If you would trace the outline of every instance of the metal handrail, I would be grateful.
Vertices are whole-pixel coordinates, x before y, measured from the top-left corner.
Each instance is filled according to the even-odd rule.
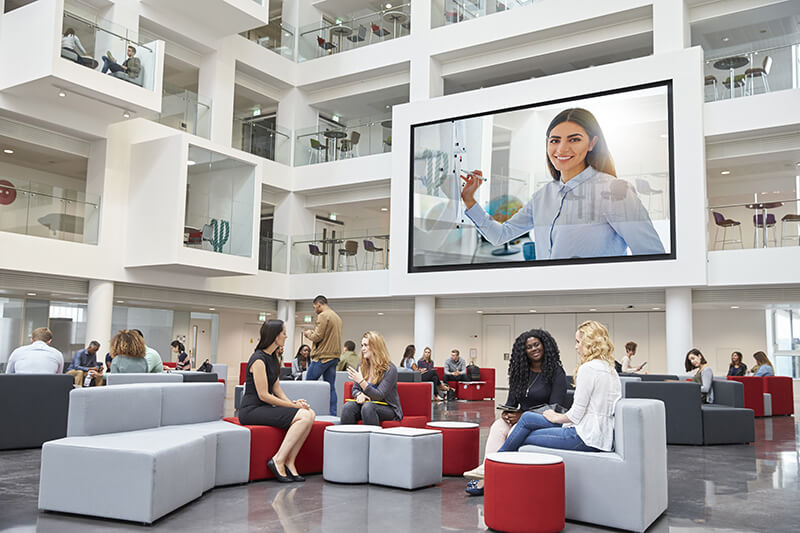
[[[792,43],[787,45],[783,45],[763,48],[758,49],[749,51],[736,53],[736,52],[727,54],[722,56],[718,56],[710,58],[705,59],[705,63],[709,63],[713,62],[730,57],[739,55],[754,54],[776,50],[794,46],[800,44],[800,42]]]
[[[301,37],[307,34],[316,32],[325,31],[338,26],[345,26],[360,21],[372,18],[376,15],[382,15],[391,11],[397,11],[410,6],[410,2],[402,5],[395,6],[368,14],[341,21],[341,22],[323,26],[310,30],[304,32],[299,34]]]
[[[44,192],[40,192],[34,191],[30,189],[20,188],[16,186],[3,185],[2,187],[8,189],[12,189],[23,194],[27,193],[33,196],[40,196],[53,199],[90,205],[97,207],[99,206],[99,199],[97,203],[86,200],[80,200],[67,198]]]
[[[744,207],[748,205],[764,203],[771,203],[776,202],[785,204],[795,202],[800,202],[800,198],[793,198],[791,199],[776,199],[751,201],[734,204],[723,205],[713,206],[709,206],[708,209],[719,209],[737,207]]]

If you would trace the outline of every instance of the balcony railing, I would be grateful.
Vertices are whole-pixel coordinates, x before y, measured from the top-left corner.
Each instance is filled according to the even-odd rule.
[[[391,129],[392,125],[391,119],[385,118],[353,123],[353,125],[320,129],[319,127],[297,130],[295,140],[295,166],[301,166],[375,154],[391,151]]]
[[[193,92],[181,88],[164,85],[162,93],[162,109],[157,122],[201,137],[209,138],[210,132],[211,103]]]
[[[241,142],[239,148],[244,151],[286,165],[291,165],[291,132],[279,126],[271,127],[254,120],[235,120],[234,127],[241,131]]]
[[[800,55],[798,51],[799,43],[777,47],[752,48],[722,56],[709,58],[705,62],[705,102],[750,96],[758,94],[796,88],[800,86]],[[729,83],[733,77],[733,86]]]
[[[97,244],[98,234],[100,197],[82,192],[0,175],[0,198],[4,199],[0,206],[0,231],[4,231],[61,240],[91,244]]]
[[[298,62],[304,61],[334,54],[409,35],[411,26],[410,11],[410,4],[403,4],[397,6],[337,20],[333,25],[324,21],[302,27],[299,34]]]
[[[117,24],[101,19],[92,21],[69,12],[65,10],[63,17],[61,57],[97,71],[106,71],[109,75],[153,91],[155,76],[156,54],[152,47],[138,41],[138,32],[123,27]],[[129,60],[127,53],[129,47],[134,47],[135,53]]]
[[[342,231],[341,236],[334,233],[324,237],[309,235],[292,236],[291,269],[291,274],[343,271],[357,271],[383,269],[388,268],[389,235],[387,230],[380,230]]]
[[[800,246],[800,198],[795,194],[788,195],[777,193],[755,195],[754,201],[717,205],[709,207],[708,250],[745,249],[793,246]]]
[[[265,235],[260,235],[259,252],[259,270],[283,273],[286,273],[288,245],[288,236],[276,233],[270,233]]]
[[[431,5],[431,15],[432,27],[438,27],[474,19],[493,14],[531,5],[540,0],[432,0]]]
[[[281,22],[279,18],[267,25],[244,32],[241,35],[265,48],[291,60],[295,60],[295,28],[288,24]]]

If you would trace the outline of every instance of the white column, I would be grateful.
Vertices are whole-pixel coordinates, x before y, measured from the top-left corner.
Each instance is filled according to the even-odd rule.
[[[277,313],[279,319],[284,321],[286,327],[287,339],[284,349],[284,360],[291,360],[294,356],[296,349],[294,345],[295,337],[295,318],[296,302],[293,300],[286,301],[279,299]]]
[[[653,7],[653,53],[658,54],[689,48],[691,41],[691,31],[689,21],[688,8],[684,0],[654,0]]]
[[[225,146],[231,146],[232,140],[235,79],[235,60],[229,52],[230,46],[226,44],[225,39],[216,43],[217,50],[203,58],[199,69],[198,96],[211,100],[211,110],[210,141]]]
[[[411,58],[410,72],[409,93],[409,101],[414,102],[442,96],[444,89],[440,63],[426,54],[417,54]]]
[[[94,340],[98,341],[101,345],[97,355],[98,359],[102,361],[108,351],[111,337],[114,283],[109,281],[95,280],[89,280],[88,310],[85,345]]]
[[[665,314],[666,328],[667,371],[671,374],[680,374],[685,373],[684,363],[687,352],[693,347],[692,292],[690,288],[680,287],[676,288],[666,288],[665,293],[666,310]]]
[[[422,354],[423,349],[427,346],[434,350],[435,330],[435,296],[415,296],[414,319],[414,343],[417,351],[416,356],[418,359]]]

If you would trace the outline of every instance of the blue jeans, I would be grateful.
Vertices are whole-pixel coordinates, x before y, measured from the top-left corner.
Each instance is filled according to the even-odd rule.
[[[110,61],[107,56],[102,56],[103,61],[104,63],[101,72],[104,73],[108,72],[109,69],[112,72],[118,72],[123,70],[121,66],[115,62]]]
[[[522,445],[533,445],[550,448],[579,451],[600,451],[595,448],[586,445],[578,435],[574,427],[563,427],[559,424],[554,424],[550,422],[541,414],[530,412],[524,412],[498,452],[511,451],[517,451]]]
[[[322,376],[323,380],[330,384],[330,416],[336,416],[337,412],[337,395],[335,387],[336,369],[339,359],[337,358],[325,362],[315,361],[310,362],[306,375],[306,380],[317,380]]]

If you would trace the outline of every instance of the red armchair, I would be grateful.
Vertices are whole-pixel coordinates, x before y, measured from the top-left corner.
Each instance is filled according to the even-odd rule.
[[[755,417],[764,417],[764,411],[763,385],[760,378],[751,376],[728,376],[728,380],[738,381],[742,383],[744,388],[744,404],[745,408],[752,409]]]
[[[486,382],[486,386],[480,389],[484,392],[483,399],[494,399],[495,395],[495,368],[481,368],[481,376],[480,381]],[[444,371],[442,366],[433,367],[440,380],[444,381]]]
[[[177,362],[163,361],[162,362],[163,367],[167,367],[171,369],[176,369],[177,365]]]
[[[755,416],[765,416],[764,407],[764,393],[771,394],[772,415],[790,415],[794,414],[793,397],[793,388],[792,378],[783,376],[758,377],[752,376],[728,376],[728,380],[740,381],[744,385],[744,399],[745,407],[753,410]]]
[[[382,423],[382,427],[387,428],[401,426],[408,427],[425,428],[426,423],[431,420],[431,385],[427,382],[404,383],[402,382],[398,384],[398,393],[404,418],[400,421],[387,421]],[[344,383],[344,400],[352,398],[352,390],[353,382],[349,381]]]
[[[248,362],[241,362],[240,365],[239,381],[239,385],[244,385],[246,381],[246,371]]]

